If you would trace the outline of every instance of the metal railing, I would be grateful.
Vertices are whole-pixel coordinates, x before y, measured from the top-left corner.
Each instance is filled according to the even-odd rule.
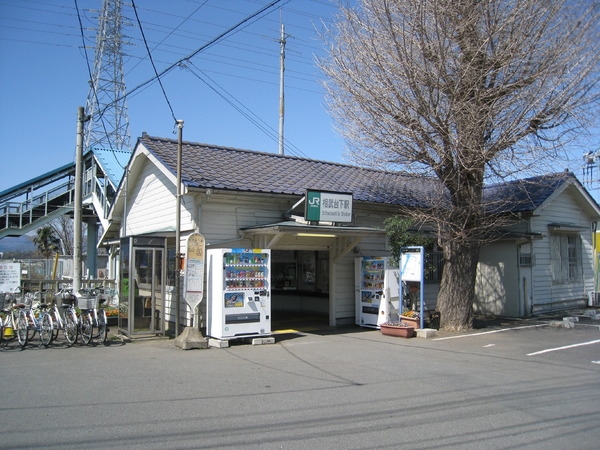
[[[43,218],[56,211],[73,206],[75,182],[69,175],[69,180],[52,186],[45,191],[27,198],[22,201],[7,201],[0,204],[0,230],[13,229],[21,229],[32,224],[37,220]],[[94,165],[83,173],[82,198],[94,197],[93,203],[100,218],[106,218],[114,195],[112,187],[106,184],[106,179],[100,179],[95,175],[96,169]],[[32,195],[32,191],[24,191],[22,195],[27,196]]]

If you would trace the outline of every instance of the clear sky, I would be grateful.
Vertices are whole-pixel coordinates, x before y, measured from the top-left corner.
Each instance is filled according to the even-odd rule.
[[[284,23],[286,36],[285,81],[285,154],[343,163],[343,142],[335,132],[325,106],[320,82],[322,76],[315,63],[315,55],[324,55],[319,31],[330,22],[337,9],[331,0],[282,0],[267,12],[246,23],[233,33],[198,54],[184,67],[176,67],[161,78],[173,115],[159,84],[155,81],[127,96],[127,105],[132,147],[143,131],[154,136],[176,139],[173,116],[184,121],[183,140],[278,153],[280,71],[280,23]],[[89,90],[88,60],[93,68],[95,37],[102,0],[0,0],[0,155],[0,191],[73,161],[76,147],[77,108],[85,105]],[[138,15],[158,73],[195,51],[273,1],[270,0],[135,0]],[[131,3],[123,0],[124,30],[124,71],[127,90],[131,91],[155,75]],[[76,4],[87,42],[84,50]]]
[[[315,56],[324,56],[324,47],[318,33],[330,24],[338,8],[333,0],[280,0],[275,6],[192,58],[189,63],[173,69],[161,78],[170,108],[158,82],[154,81],[139,89],[154,73],[131,2],[124,0],[124,75],[128,91],[127,102],[132,147],[143,131],[154,136],[177,139],[173,117],[184,120],[183,140],[278,153],[280,59],[280,24],[284,23],[286,35],[285,84],[285,154],[344,163],[344,143],[334,130],[332,121],[325,108],[320,72],[315,63]],[[4,190],[73,161],[76,147],[77,108],[85,105],[89,90],[88,62],[93,67],[95,37],[102,0],[0,0],[0,191]],[[135,0],[138,16],[158,73],[197,50],[274,0]],[[582,180],[582,149],[577,147],[556,170],[570,169]],[[585,185],[597,201],[599,183]],[[83,48],[82,28],[86,44]]]

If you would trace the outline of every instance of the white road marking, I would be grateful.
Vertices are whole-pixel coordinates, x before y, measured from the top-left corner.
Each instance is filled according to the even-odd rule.
[[[596,340],[574,344],[566,346],[547,349],[527,354],[527,356],[533,356],[550,352],[566,349],[574,348],[576,347],[590,345],[600,343],[600,339]]]
[[[477,336],[496,333],[515,330],[531,328],[542,327],[547,326],[547,324],[540,324],[536,325],[524,326],[518,327],[506,328],[502,329],[476,333],[467,334],[437,338],[431,339],[435,341],[442,340],[456,339],[460,338]]]
[[[482,347],[485,348],[496,346],[495,345],[495,344],[488,344],[484,346]]]

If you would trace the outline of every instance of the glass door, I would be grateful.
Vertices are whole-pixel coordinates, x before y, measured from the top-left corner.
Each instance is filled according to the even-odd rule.
[[[143,248],[133,247],[133,280],[135,285],[134,296],[129,313],[129,317],[133,322],[132,333],[153,333],[162,332],[164,328],[164,293],[163,284],[164,250],[160,248]]]
[[[119,315],[118,326],[121,333],[130,336],[137,333],[142,334],[164,334],[165,326],[166,257],[166,239],[162,237],[141,236],[131,237],[121,238],[120,255],[120,274]]]

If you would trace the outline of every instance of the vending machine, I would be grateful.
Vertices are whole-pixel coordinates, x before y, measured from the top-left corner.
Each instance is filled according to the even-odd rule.
[[[355,318],[356,324],[365,327],[379,328],[381,324],[390,321],[397,321],[399,317],[399,272],[398,268],[391,267],[391,259],[387,257],[361,257],[355,259],[355,272],[356,294],[355,302],[356,308]]]
[[[270,249],[251,249],[232,248],[228,249],[207,249],[207,335],[217,339],[231,339],[254,336],[266,336],[271,334]]]

